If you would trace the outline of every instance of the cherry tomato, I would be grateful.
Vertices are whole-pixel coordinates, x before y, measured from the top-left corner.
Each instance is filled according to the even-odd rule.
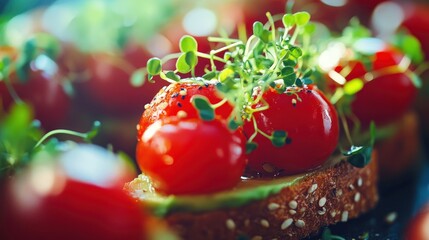
[[[409,109],[417,95],[417,90],[409,77],[403,73],[390,73],[383,70],[393,66],[398,65],[404,55],[392,50],[384,50],[376,53],[371,57],[372,65],[372,72],[379,75],[374,77],[374,79],[365,82],[363,87],[360,91],[356,93],[355,98],[351,104],[351,110],[356,117],[360,120],[363,126],[368,126],[372,120],[378,125],[384,125],[392,122],[396,120],[400,117]],[[348,63],[352,68],[350,75],[345,76],[346,80],[351,80],[355,78],[359,78],[363,79],[368,70],[365,70],[362,63],[353,61]],[[341,72],[342,67],[336,69]]]
[[[144,216],[139,206],[121,189],[106,188],[70,179],[60,169],[40,163],[16,176],[9,183],[0,205],[2,212],[0,216],[0,239],[137,239],[145,239]]]
[[[424,53],[426,61],[429,59],[429,45],[427,44],[429,41],[429,5],[427,2],[421,1],[421,3],[407,3],[402,6],[405,14],[405,18],[402,24],[402,26],[412,34],[420,41],[422,49]],[[423,84],[421,89],[420,89],[417,101],[417,111],[419,114],[421,123],[429,122],[429,104],[427,104],[429,101],[429,72],[425,71],[421,77]],[[425,124],[421,124],[424,133],[425,139],[429,134],[429,127]]]
[[[30,63],[30,67],[27,72],[27,78],[21,79],[14,71],[10,76],[10,81],[19,98],[28,103],[33,107],[36,119],[40,120],[43,128],[50,130],[61,127],[62,123],[67,119],[70,108],[71,100],[69,96],[65,91],[61,82],[63,76],[55,62],[45,55],[40,55]],[[14,101],[4,81],[0,81],[0,100],[7,110]]]
[[[109,115],[114,116],[118,114],[132,116],[138,116],[145,103],[148,103],[152,97],[165,83],[161,80],[153,84],[148,83],[138,87],[133,86],[130,81],[131,74],[137,69],[123,58],[105,53],[93,53],[88,60],[88,71],[89,75],[87,80],[75,84],[81,96],[86,100],[85,104],[90,106],[92,111]]]
[[[81,144],[63,144],[61,147],[63,152],[57,157],[58,162],[60,165],[63,172],[71,179],[106,188],[123,189],[124,183],[133,180],[136,174],[135,168],[129,160],[111,151],[97,145],[80,143]]]
[[[159,191],[166,194],[204,194],[229,189],[238,183],[243,172],[246,162],[244,137],[240,131],[231,132],[221,120],[206,121],[196,118],[183,120],[176,118],[168,118],[157,121],[146,130],[141,139],[137,144],[136,155],[137,161],[142,171],[152,179],[155,188]]]
[[[427,205],[424,207],[418,212],[416,216],[414,216],[408,224],[405,234],[405,240],[422,240],[429,239],[429,205]]]
[[[337,113],[333,106],[317,88],[309,87],[289,89],[283,94],[278,94],[275,90],[269,89],[263,96],[270,108],[253,114],[257,124],[257,128],[266,134],[270,135],[275,131],[281,130],[287,132],[286,144],[281,147],[274,146],[270,140],[259,133],[254,140],[258,145],[257,149],[249,154],[248,174],[253,175],[258,174],[262,176],[269,176],[300,173],[314,169],[321,166],[328,158],[337,146],[339,135],[339,129]],[[246,136],[249,137],[254,133],[253,121],[244,123],[244,131]],[[258,103],[255,107],[262,107],[262,103]]]
[[[405,18],[402,24],[408,31],[420,40],[422,48],[424,52],[427,60],[429,57],[429,48],[428,44],[426,44],[429,40],[429,4],[424,4],[422,3],[418,4],[415,3],[411,4],[407,4],[403,6],[405,13]]]
[[[288,13],[288,7],[292,7],[292,12],[305,11],[311,13],[311,20],[322,23],[328,26],[333,30],[342,30],[349,22],[352,17],[358,15],[369,15],[368,11],[361,11],[359,4],[353,3],[350,1],[333,1],[327,0],[323,1],[317,0],[307,0],[293,1],[293,5],[291,5],[292,1],[288,0],[270,0],[264,1],[252,0],[243,1],[243,18],[242,22],[246,27],[248,35],[252,34],[253,22],[258,21],[263,23],[267,22],[266,12],[270,12],[273,16],[276,15]]]
[[[192,104],[191,100],[194,95],[199,95],[207,97],[211,104],[216,104],[222,100],[220,96],[218,96],[215,84],[212,82],[202,82],[198,83],[184,82],[180,82],[171,84],[165,88],[161,89],[153,99],[150,104],[146,106],[148,108],[143,112],[138,125],[138,139],[140,139],[143,133],[149,125],[160,119],[170,116],[178,116],[182,118],[198,118],[198,114],[195,108]],[[215,110],[215,114],[221,118],[227,119],[232,111],[232,106],[227,103]]]

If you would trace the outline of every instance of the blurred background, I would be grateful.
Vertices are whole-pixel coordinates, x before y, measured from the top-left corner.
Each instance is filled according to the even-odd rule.
[[[31,60],[36,81],[28,81],[29,86],[34,82],[34,88],[16,89],[21,98],[29,100],[35,109],[36,118],[40,120],[44,129],[66,128],[81,131],[88,128],[95,119],[103,123],[96,142],[102,145],[111,144],[115,148],[133,155],[135,140],[135,126],[145,106],[165,83],[158,78],[154,84],[146,83],[143,87],[141,81],[132,81],[131,77],[139,68],[144,67],[150,57],[161,57],[178,51],[178,43],[182,35],[188,34],[197,38],[200,52],[209,52],[213,45],[207,41],[207,36],[247,36],[251,31],[253,22],[257,20],[266,22],[265,12],[270,11],[273,15],[290,11],[304,10],[312,13],[312,21],[317,21],[335,32],[341,32],[353,17],[372,29],[378,36],[389,35],[403,25],[423,42],[428,41],[428,30],[427,7],[423,0],[419,3],[414,1],[352,0],[304,0],[296,1],[274,0],[263,1],[253,0],[222,0],[218,1],[200,0],[161,0],[157,1],[145,0],[128,0],[124,1],[102,0],[39,0],[15,0],[1,2],[1,11],[0,44],[3,45],[3,52],[14,52],[16,58],[25,51],[29,59],[36,56],[27,49],[36,48],[46,54],[40,58]],[[0,86],[3,104],[6,109],[12,101],[4,86]],[[208,62],[200,61],[196,73],[202,75]],[[424,51],[429,52],[429,44],[423,44]],[[46,97],[35,97],[33,91]]]
[[[425,55],[429,58],[429,2],[425,0],[398,0],[394,1],[376,0],[219,0],[59,0],[12,0],[0,2],[0,55],[9,57],[15,64],[16,75],[25,74],[25,81],[11,81],[19,98],[29,103],[45,131],[61,128],[82,131],[88,131],[94,121],[101,121],[100,131],[93,142],[101,146],[124,152],[133,158],[136,144],[136,125],[146,105],[166,82],[156,78],[154,83],[144,83],[134,76],[150,57],[160,57],[179,51],[178,44],[181,37],[186,34],[194,36],[198,40],[199,51],[208,52],[215,46],[207,40],[207,36],[230,36],[244,38],[250,34],[254,20],[266,22],[266,11],[274,15],[290,11],[308,11],[312,16],[312,20],[320,23],[320,28],[332,31],[339,34],[352,19],[357,19],[373,31],[375,36],[384,38],[398,31],[412,32],[420,41]],[[429,137],[429,80],[427,72],[423,75],[423,86],[414,108],[419,113],[424,155]],[[7,111],[15,100],[5,85],[4,81],[0,81],[1,109]],[[427,199],[427,195],[418,196],[412,200],[413,209],[406,209],[408,217],[418,211]],[[416,192],[429,191],[428,177],[417,180]],[[208,62],[199,61],[196,71],[201,76]],[[19,71],[23,67],[29,67],[30,72]],[[403,228],[397,225],[394,235]],[[406,190],[399,194],[410,194]],[[409,189],[407,184],[404,189]]]

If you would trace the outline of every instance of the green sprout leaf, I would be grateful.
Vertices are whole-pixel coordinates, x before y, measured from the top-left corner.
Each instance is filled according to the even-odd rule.
[[[342,237],[337,235],[333,235],[330,229],[329,228],[325,228],[323,232],[321,237],[322,239],[323,240],[344,240],[346,239]]]
[[[290,49],[290,55],[296,59],[297,59],[302,56],[303,52],[302,52],[301,48],[293,46],[291,46]]]
[[[210,71],[212,72],[209,72],[203,75],[202,77],[206,80],[211,80],[215,78],[216,78],[217,73],[214,71]]]
[[[299,87],[303,87],[303,81],[302,83],[301,79],[297,78],[295,84]]]
[[[422,62],[424,59],[424,55],[421,46],[421,44],[417,38],[411,35],[407,34],[397,34],[393,40],[393,44],[404,52],[406,56],[407,56],[411,59],[413,63],[417,64]]]
[[[254,21],[253,28],[253,34],[258,37],[261,38],[263,34],[264,28],[262,23],[258,21],[256,21],[255,23]]]
[[[349,163],[356,167],[361,168],[365,167],[370,161],[373,148],[372,146],[352,146],[350,150],[347,152],[343,154],[348,157],[347,160]]]
[[[246,145],[246,154],[250,154],[253,151],[257,149],[258,145],[257,143],[253,142],[247,142]]]
[[[301,27],[305,25],[309,22],[310,18],[310,14],[307,12],[296,12],[298,13],[294,13],[293,16],[297,25],[297,26]]]
[[[225,82],[226,80],[234,75],[234,70],[230,69],[231,68],[227,68],[223,70],[222,70],[219,75],[219,77],[218,77],[220,82]]]
[[[253,34],[257,37],[263,41],[261,42],[267,43],[270,41],[271,37],[271,32],[264,28],[263,24],[260,22],[258,21],[253,24]]]
[[[311,35],[315,32],[317,27],[316,26],[314,23],[310,23],[306,25],[305,25],[304,29],[304,33],[308,35]]]
[[[188,35],[184,35],[180,40],[179,47],[180,47],[180,51],[184,53],[187,52],[196,52],[198,48],[198,44],[194,37]]]
[[[196,95],[192,97],[191,101],[193,105],[196,109],[197,110],[200,117],[202,119],[206,121],[210,121],[215,119],[215,113],[213,108],[207,98],[208,97]]]
[[[238,122],[234,119],[230,119],[228,122],[228,128],[232,130],[235,130],[239,128],[242,124],[242,122]]]
[[[177,70],[181,73],[189,73],[192,69],[192,68],[196,66],[197,62],[197,57],[195,53],[196,52],[185,52],[178,58],[176,62],[176,66]]]
[[[294,26],[295,22],[295,17],[291,14],[286,14],[282,17],[282,21],[285,28],[290,28]]]
[[[133,72],[130,81],[132,86],[137,87],[141,86],[145,83],[146,73],[146,69],[142,68],[139,69]]]
[[[288,66],[294,68],[296,66],[297,62],[295,60],[291,59],[288,59],[283,61],[283,65],[286,67]]]
[[[369,146],[351,146],[350,150],[347,150],[349,151],[343,153],[343,155],[348,156],[347,161],[351,164],[356,167],[361,168],[365,167],[371,160],[371,157],[376,137],[376,127],[374,122],[372,121],[370,124],[370,135]]]
[[[99,121],[94,121],[91,130],[86,133],[84,137],[84,140],[88,142],[91,142],[94,137],[98,134],[100,130],[101,124]]]
[[[193,68],[197,65],[198,61],[198,59],[196,53],[191,51],[189,51],[185,53],[185,59],[187,64],[192,68]]]
[[[169,71],[165,74],[166,78],[167,78],[172,80],[176,82],[180,81],[180,77],[172,71]]]
[[[285,145],[287,137],[287,133],[286,132],[281,130],[277,130],[272,133],[271,140],[272,144],[276,147],[281,147]]]
[[[312,84],[314,82],[309,78],[303,78],[302,80],[301,78],[302,83],[306,85]]]
[[[344,86],[344,93],[348,95],[353,95],[360,91],[363,87],[364,86],[364,82],[359,78],[355,78],[350,81],[346,82]]]
[[[292,86],[294,85],[297,78],[296,79],[296,74],[294,73],[287,75],[282,78],[285,85],[288,86]]]
[[[370,126],[370,145],[373,146],[375,142],[376,136],[377,138],[376,126],[374,122],[375,121],[371,121]]]
[[[161,59],[155,57],[148,60],[147,65],[147,71],[150,75],[154,76],[159,75],[162,69]]]

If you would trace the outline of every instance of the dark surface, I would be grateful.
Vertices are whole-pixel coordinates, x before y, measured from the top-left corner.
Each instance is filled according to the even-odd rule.
[[[412,174],[393,186],[380,188],[380,201],[375,209],[357,219],[351,220],[346,223],[340,223],[334,226],[330,227],[332,234],[340,236],[346,239],[391,239],[389,240],[401,239],[404,231],[409,221],[421,208],[424,204],[429,202],[429,161],[424,148],[421,155],[422,162],[421,166]],[[387,222],[385,217],[394,212],[397,216],[393,222]]]

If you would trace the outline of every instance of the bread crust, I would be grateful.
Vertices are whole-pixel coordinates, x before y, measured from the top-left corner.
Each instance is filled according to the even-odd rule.
[[[379,200],[377,188],[377,171],[376,154],[374,153],[370,164],[363,168],[355,168],[344,160],[332,167],[316,171],[303,179],[298,183],[283,189],[279,193],[262,200],[253,202],[238,208],[228,208],[199,213],[177,212],[165,216],[165,222],[184,239],[214,239],[218,240],[225,239],[300,239],[317,233],[322,227],[355,218],[373,208]]]

